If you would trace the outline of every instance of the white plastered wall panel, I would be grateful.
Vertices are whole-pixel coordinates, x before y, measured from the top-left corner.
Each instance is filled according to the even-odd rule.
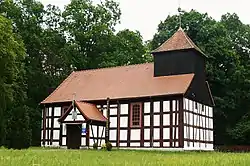
[[[54,118],[54,122],[53,127],[56,128],[60,128],[60,123],[58,122],[58,118]]]
[[[153,142],[153,147],[160,147],[160,143],[158,142]]]
[[[188,110],[192,112],[193,112],[194,108],[193,110],[193,104],[192,100],[189,100],[188,98]]]
[[[120,140],[127,140],[127,130],[120,130]]]
[[[163,128],[163,139],[170,139],[170,128]]]
[[[150,138],[150,129],[144,129],[144,138],[145,140],[149,140]]]
[[[62,145],[65,146],[66,146],[66,137],[62,137]]]
[[[66,124],[63,124],[62,127],[62,135],[66,135],[66,129],[67,131]]]
[[[176,111],[176,100],[172,100],[172,111]]]
[[[110,108],[110,115],[117,115],[117,108]]]
[[[170,101],[163,101],[163,112],[170,112]]]
[[[59,146],[59,142],[57,140],[56,142],[52,142],[52,146],[57,147]]]
[[[200,129],[200,136],[199,140],[203,141],[204,137],[204,130],[202,129]]]
[[[107,109],[105,108],[103,108],[103,114],[107,119]]]
[[[158,128],[154,128],[153,132],[154,140],[156,140],[160,139],[160,129]]]
[[[150,126],[150,115],[145,115],[144,118],[144,126]]]
[[[194,126],[198,126],[199,125],[198,122],[199,115],[198,117],[195,113],[193,116],[194,120],[193,118],[194,122]]]
[[[117,130],[110,130],[109,133],[109,139],[113,141],[117,139],[116,138]]]
[[[59,140],[60,134],[60,130],[53,130],[53,139]]]
[[[209,107],[209,117],[213,117],[213,111],[212,107]]]
[[[188,124],[189,123],[188,116],[188,112],[184,112],[183,117],[184,115],[183,121],[184,119],[184,124]]]
[[[164,114],[163,117],[163,125],[170,125],[170,115],[168,114]]]
[[[140,147],[140,142],[132,142],[131,141],[130,146],[134,147],[132,146],[136,147]]]
[[[128,117],[120,117],[120,127],[128,127]]]
[[[54,110],[54,116],[61,116],[61,107],[55,107]]]
[[[144,105],[144,113],[150,113],[150,102],[145,102]]]
[[[153,119],[154,125],[155,126],[160,126],[160,115],[154,115],[154,121]]]
[[[179,146],[179,142],[175,142],[175,147],[178,147]]]
[[[86,146],[86,139],[87,138],[83,137],[81,139],[81,146]]]
[[[213,129],[213,119],[211,118],[209,118],[209,128],[212,129]]]
[[[206,128],[210,128],[209,122],[209,118],[206,118]]]
[[[110,117],[110,127],[117,127],[117,117]]]
[[[184,100],[183,108],[184,106],[184,110],[189,110],[188,105],[188,99],[184,98],[183,102]]]
[[[202,127],[205,128],[206,128],[205,123],[206,117],[203,116],[202,119]]]
[[[194,132],[194,128],[193,127],[189,127],[190,133],[190,138],[191,140],[195,138],[193,136]]]
[[[194,117],[193,113],[188,113],[188,117],[189,121],[188,124],[190,125],[194,125]]]
[[[188,132],[188,127],[186,126],[184,126],[184,140],[185,138],[189,139]]]
[[[213,131],[209,131],[211,132],[211,141],[215,141],[213,139]]]
[[[128,104],[121,104],[120,107],[120,114],[123,115],[127,115],[128,113]]]
[[[48,112],[48,114],[46,115],[52,116],[52,107],[49,107]]]
[[[131,129],[131,140],[140,140],[140,131],[141,133],[140,129]]]
[[[161,102],[157,101],[153,103],[154,109],[153,108],[154,112],[160,112],[160,103]]]
[[[120,147],[127,147],[127,143],[120,143]]]
[[[163,142],[163,146],[165,147],[169,147],[170,146],[170,142]]]
[[[150,147],[150,142],[144,142],[144,147]]]

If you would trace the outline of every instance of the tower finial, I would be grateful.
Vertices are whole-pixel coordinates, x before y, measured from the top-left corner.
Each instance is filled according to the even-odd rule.
[[[178,3],[179,8],[178,6],[179,19],[179,28],[181,28],[182,22],[181,18],[181,14],[183,11],[181,9],[181,0],[178,0],[179,5]]]

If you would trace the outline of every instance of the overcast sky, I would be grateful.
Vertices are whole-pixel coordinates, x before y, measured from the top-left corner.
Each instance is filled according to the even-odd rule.
[[[126,28],[132,30],[139,30],[145,40],[152,39],[157,30],[157,27],[161,20],[165,20],[166,16],[170,14],[172,15],[177,13],[177,9],[179,5],[179,1],[181,2],[181,8],[187,11],[194,9],[198,11],[203,13],[207,12],[210,16],[217,20],[219,20],[222,14],[229,12],[231,13],[235,12],[240,18],[243,23],[250,24],[250,12],[249,8],[250,0],[116,0],[116,1],[120,3],[120,7],[122,12],[121,20],[121,24],[117,26],[117,30],[125,29]],[[44,5],[51,4],[58,5],[61,9],[65,8],[63,7],[71,1],[69,0],[40,0]],[[92,0],[95,2],[100,2],[100,0]]]

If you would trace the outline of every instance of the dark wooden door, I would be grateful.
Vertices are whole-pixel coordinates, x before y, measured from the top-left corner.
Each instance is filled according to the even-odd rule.
[[[70,149],[79,149],[81,144],[81,125],[75,124],[71,125],[73,124],[68,124],[67,127],[67,148]]]

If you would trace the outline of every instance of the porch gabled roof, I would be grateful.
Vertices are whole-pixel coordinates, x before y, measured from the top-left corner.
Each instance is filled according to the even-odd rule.
[[[84,102],[76,101],[74,103],[75,107],[79,110],[83,117],[87,120],[91,120],[101,122],[106,122],[107,120],[107,118],[103,116],[103,115],[94,104]],[[58,120],[59,122],[63,122],[65,119],[69,114],[73,108],[73,105],[71,105],[65,113],[65,114],[61,116]]]

